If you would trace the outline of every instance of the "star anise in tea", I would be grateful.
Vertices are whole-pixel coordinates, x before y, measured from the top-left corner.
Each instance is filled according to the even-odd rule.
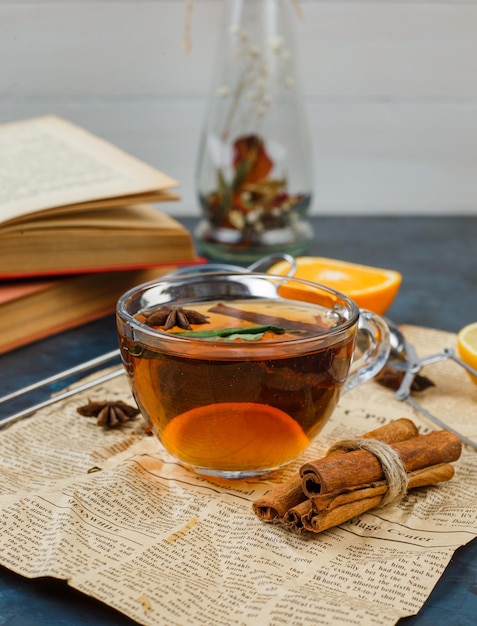
[[[77,408],[77,412],[82,415],[88,417],[97,417],[97,425],[107,428],[115,428],[121,426],[129,421],[134,420],[139,413],[140,410],[121,401],[89,401],[88,404]]]
[[[180,307],[163,306],[143,313],[147,325],[152,326],[163,326],[165,331],[169,330],[177,326],[182,329],[187,330],[192,330],[191,324],[204,324],[208,323],[208,317],[202,314],[197,311]]]

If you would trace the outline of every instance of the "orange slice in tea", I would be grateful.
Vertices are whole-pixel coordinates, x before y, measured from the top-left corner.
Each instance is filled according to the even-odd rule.
[[[194,408],[174,418],[167,426],[162,435],[162,442],[168,451],[182,461],[194,466],[227,471],[244,471],[279,467],[297,457],[308,446],[309,441],[299,424],[285,412],[271,406],[258,403],[242,402],[224,402]]]
[[[328,286],[346,295],[355,301],[360,308],[368,309],[378,314],[384,314],[392,304],[399,290],[402,280],[402,275],[397,271],[352,263],[323,257],[307,257],[296,257],[297,267],[295,277]],[[268,271],[273,274],[285,275],[289,268],[289,264],[284,261],[274,265]]]
[[[460,358],[468,365],[477,370],[477,321],[466,326],[459,331],[457,337],[457,347]],[[477,377],[476,377],[469,373],[471,379],[477,386]]]

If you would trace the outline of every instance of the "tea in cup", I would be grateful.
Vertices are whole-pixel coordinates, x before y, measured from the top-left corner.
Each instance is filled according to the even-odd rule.
[[[386,362],[389,352],[388,327],[378,315],[360,310],[353,301],[336,291],[307,281],[267,274],[236,272],[214,272],[164,278],[136,287],[122,296],[117,306],[117,320],[122,358],[133,394],[142,414],[166,449],[181,464],[202,475],[231,479],[241,479],[266,475],[283,467],[295,459],[307,448],[330,418],[342,393],[377,374]]]

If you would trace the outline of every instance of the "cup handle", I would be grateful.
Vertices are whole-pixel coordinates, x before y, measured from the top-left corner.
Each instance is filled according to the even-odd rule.
[[[386,323],[380,316],[369,311],[361,309],[358,324],[356,345],[352,363],[349,374],[343,389],[342,393],[346,393],[358,385],[372,378],[378,374],[385,364],[389,356],[390,350],[390,340],[389,329]]]

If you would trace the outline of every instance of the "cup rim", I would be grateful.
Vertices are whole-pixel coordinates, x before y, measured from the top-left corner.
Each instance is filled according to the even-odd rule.
[[[116,317],[145,336],[153,338],[157,341],[162,339],[173,345],[191,345],[192,342],[210,346],[213,342],[204,338],[176,335],[153,328],[138,320],[127,309],[127,303],[136,296],[164,283],[178,284],[185,281],[202,282],[208,279],[226,277],[231,278],[235,277],[240,280],[253,278],[295,283],[327,293],[332,297],[342,300],[347,306],[350,312],[349,319],[344,320],[337,326],[306,337],[298,337],[291,339],[286,342],[269,340],[266,344],[267,348],[315,341],[319,338],[325,338],[332,339],[339,336],[357,323],[360,311],[358,305],[347,295],[331,287],[303,279],[273,274],[243,271],[219,271],[172,274],[165,275],[137,285],[129,289],[118,299],[116,307]],[[225,352],[232,348],[237,349],[235,342],[220,341],[220,345]],[[250,342],[244,347],[248,350],[266,345]]]

